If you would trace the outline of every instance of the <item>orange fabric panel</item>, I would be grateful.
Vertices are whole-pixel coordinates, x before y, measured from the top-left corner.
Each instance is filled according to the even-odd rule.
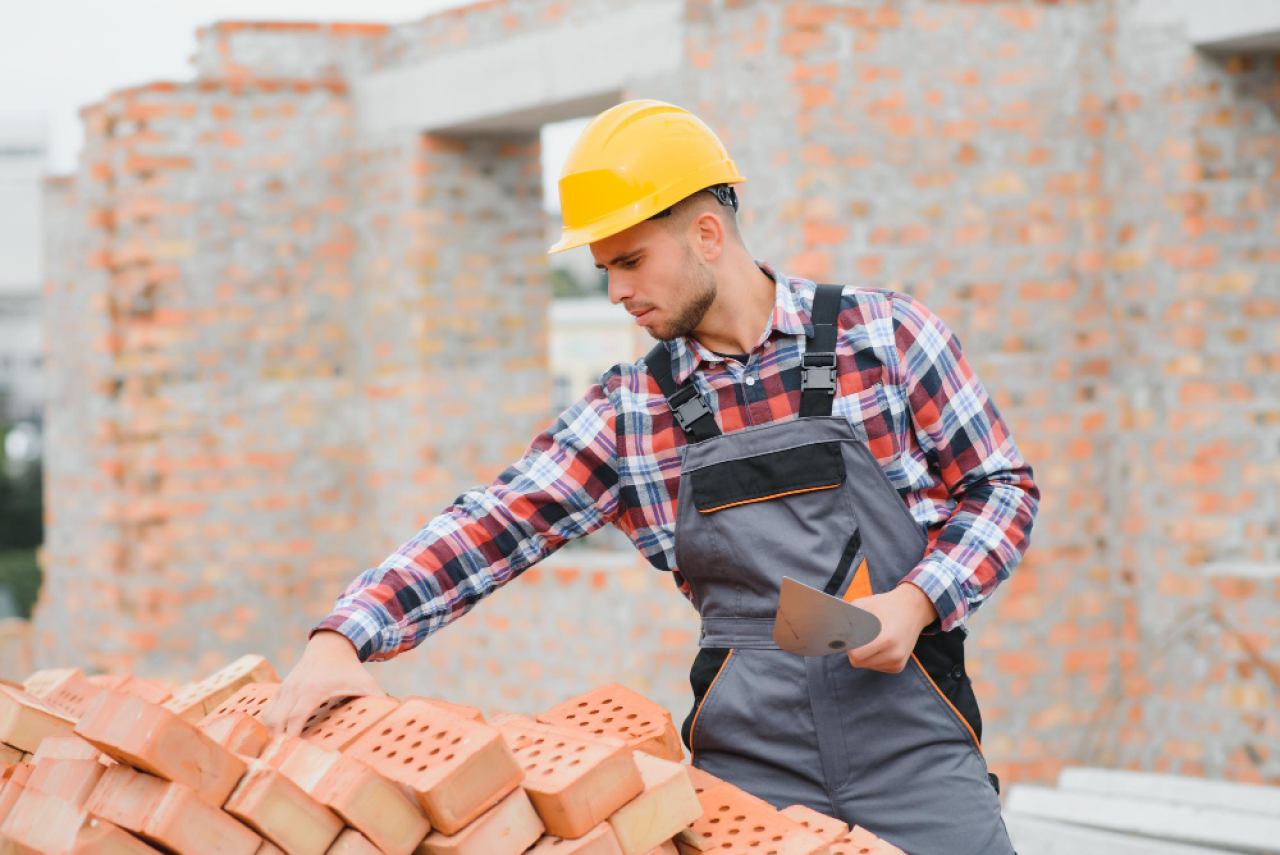
[[[729,508],[756,502],[761,502],[796,494],[822,490],[832,489],[841,486],[839,482],[831,485],[825,485],[783,492],[760,497],[726,504],[704,509],[699,509],[700,513],[706,514]]]
[[[851,602],[859,598],[872,596],[873,592],[870,581],[868,567],[865,557],[859,565],[849,586],[843,596],[844,601]]]

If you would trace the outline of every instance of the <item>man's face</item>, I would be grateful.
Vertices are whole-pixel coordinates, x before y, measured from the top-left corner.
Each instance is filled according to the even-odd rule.
[[[685,234],[673,232],[657,221],[644,221],[617,234],[591,244],[590,249],[598,267],[608,273],[608,296],[613,303],[621,303],[655,340],[668,340],[689,335],[698,327],[716,297],[716,282],[713,271],[694,251]]]

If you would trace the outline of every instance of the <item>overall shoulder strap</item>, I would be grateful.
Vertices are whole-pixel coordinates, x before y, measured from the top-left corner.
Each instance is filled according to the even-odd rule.
[[[712,412],[689,379],[677,387],[673,378],[670,354],[664,342],[658,342],[645,357],[646,367],[659,386],[677,423],[686,434],[690,442],[698,442],[719,435],[720,431]]]
[[[837,372],[835,352],[842,285],[820,284],[816,287],[811,315],[813,334],[806,339],[806,348],[803,356],[801,398],[799,415],[803,417],[830,416],[836,387]]]

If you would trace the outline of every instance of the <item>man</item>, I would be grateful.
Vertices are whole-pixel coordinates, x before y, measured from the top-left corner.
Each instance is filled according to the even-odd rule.
[[[863,826],[912,853],[1011,853],[996,792],[979,747],[981,721],[963,665],[964,621],[1017,565],[1026,549],[1040,495],[1001,418],[944,323],[909,296],[878,288],[816,286],[753,261],[737,230],[735,184],[744,180],[712,130],[685,110],[655,101],[631,101],[602,112],[582,133],[559,180],[565,231],[552,252],[586,244],[608,277],[609,294],[660,342],[644,360],[614,366],[488,487],[468,490],[387,560],[356,578],[321,624],[267,714],[271,725],[296,733],[315,706],[333,696],[381,693],[360,663],[406,651],[559,546],[611,522],[659,569],[669,571],[702,616],[703,633],[690,676],[696,702],[682,729],[694,763],[782,807],[797,802]],[[875,640],[844,655],[802,658],[778,649],[770,633],[783,573],[873,611],[883,626]]]

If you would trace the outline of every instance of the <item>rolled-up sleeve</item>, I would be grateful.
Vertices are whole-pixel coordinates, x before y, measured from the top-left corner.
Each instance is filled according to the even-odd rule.
[[[389,659],[420,644],[425,638],[470,610],[477,602],[573,538],[582,537],[614,520],[619,511],[616,412],[605,389],[597,384],[532,441],[522,458],[504,470],[490,485],[467,490],[375,568],[367,570],[354,579],[338,599],[330,615],[312,629],[311,634],[323,629],[338,631],[353,643],[362,661]]]
[[[939,620],[931,629],[946,631],[961,625],[1013,571],[1026,552],[1041,496],[1029,464],[1023,459],[1003,419],[963,354],[959,341],[940,318],[909,295],[895,293],[892,314],[897,360],[891,371],[906,392],[916,440],[955,504],[951,516],[931,532],[929,547],[920,563],[901,581],[919,586],[933,601]]]

